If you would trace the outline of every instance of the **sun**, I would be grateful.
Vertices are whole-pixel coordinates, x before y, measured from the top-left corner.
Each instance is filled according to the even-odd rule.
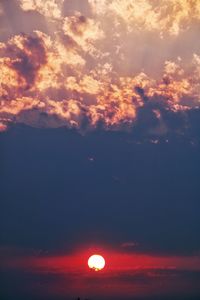
[[[96,255],[92,255],[88,260],[88,264],[89,268],[95,270],[95,271],[99,271],[103,269],[105,266],[105,259],[100,255],[94,254]]]

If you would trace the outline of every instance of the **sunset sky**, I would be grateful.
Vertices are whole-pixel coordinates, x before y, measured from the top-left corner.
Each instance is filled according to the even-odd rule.
[[[0,0],[0,211],[0,300],[53,300],[90,299],[105,300],[109,299],[196,300],[200,299],[200,137],[200,0]],[[102,254],[107,264],[102,271],[96,272],[88,268],[87,261],[91,254]]]

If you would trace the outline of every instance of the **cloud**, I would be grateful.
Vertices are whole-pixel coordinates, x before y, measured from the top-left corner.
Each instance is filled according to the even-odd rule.
[[[21,8],[25,11],[36,11],[48,18],[59,19],[61,18],[62,12],[62,7],[64,0],[48,0],[44,2],[45,1],[39,0],[20,0],[20,4]]]
[[[140,1],[132,0],[102,0],[89,0],[90,5],[92,6],[93,10],[96,14],[115,18],[115,22],[116,26],[119,26],[120,22],[123,22],[129,32],[130,32],[136,29],[140,31],[143,30],[159,32],[160,36],[163,37],[163,34],[168,34],[174,36],[178,35],[181,31],[189,28],[193,20],[200,21],[200,9],[197,1],[193,1],[187,0],[181,2],[178,0],[168,0],[170,1],[162,0],[158,1],[146,0],[138,0]]]
[[[121,247],[124,248],[132,248],[132,249],[138,246],[139,244],[136,242],[126,242],[122,244]]]
[[[38,72],[42,65],[46,64],[46,54],[42,39],[37,37],[25,36],[17,36],[15,42],[10,41],[10,46],[9,43],[5,50],[7,55],[10,55],[11,59],[8,63],[9,68],[15,71],[18,76],[18,80],[23,82],[23,78],[26,83],[25,89],[29,89],[33,85]]]
[[[162,63],[158,60],[155,72],[149,72],[147,66],[143,61],[148,57],[148,61],[156,60],[157,54],[157,46],[168,43],[165,35],[173,35],[174,39],[170,43],[179,39],[180,33],[184,31],[189,32],[195,22],[199,22],[200,14],[196,1],[186,1],[179,3],[175,0],[167,1],[160,1],[159,5],[149,0],[136,1],[132,0],[99,1],[91,0],[84,4],[85,8],[90,6],[90,13],[86,16],[75,10],[67,15],[65,9],[66,3],[62,0],[47,0],[44,5],[41,0],[33,1],[20,0],[19,6],[25,15],[32,11],[39,12],[45,19],[48,32],[35,30],[30,33],[15,34],[8,40],[0,43],[0,63],[1,67],[0,88],[0,112],[1,132],[13,123],[22,123],[36,127],[64,127],[91,130],[100,127],[113,130],[123,129],[130,130],[140,124],[150,133],[157,135],[165,135],[170,129],[167,120],[169,113],[176,115],[182,112],[186,114],[190,109],[199,108],[199,100],[200,58],[199,53],[191,51],[189,58],[181,57],[181,50],[178,57],[163,56]],[[154,51],[149,52],[149,45],[142,45],[150,38]],[[144,57],[140,54],[143,47],[146,52]],[[137,32],[143,37],[140,41]],[[151,35],[157,33],[156,39]],[[138,62],[137,71],[134,69]],[[165,44],[166,50],[169,45]],[[25,25],[22,29],[26,31]],[[164,41],[160,39],[161,34]]]

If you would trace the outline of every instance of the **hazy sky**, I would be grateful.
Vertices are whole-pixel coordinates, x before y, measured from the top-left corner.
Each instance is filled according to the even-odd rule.
[[[199,186],[200,170],[200,42],[198,38],[200,27],[200,0],[0,0],[0,200],[0,283],[0,295],[2,300],[53,300],[82,298],[97,299],[180,299],[197,300],[200,296],[200,243],[199,232],[200,190]],[[106,258],[106,268],[100,273],[90,272],[87,266],[87,258],[96,251]]]

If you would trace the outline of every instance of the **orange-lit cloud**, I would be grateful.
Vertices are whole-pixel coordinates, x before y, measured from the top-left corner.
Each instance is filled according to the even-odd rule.
[[[62,5],[64,1],[65,0],[48,0],[44,1],[40,0],[19,0],[21,8],[25,11],[36,11],[48,18],[58,19],[61,18],[62,12]]]
[[[107,129],[129,128],[135,125],[138,119],[138,111],[148,106],[160,124],[156,132],[168,132],[161,110],[176,112],[199,108],[200,76],[200,53],[191,50],[190,57],[182,57],[181,51],[176,58],[165,55],[158,60],[155,70],[149,71],[143,61],[149,57],[149,61],[156,58],[157,47],[159,43],[162,47],[168,36],[173,36],[173,41],[180,38],[181,33],[190,31],[193,26],[200,21],[200,9],[197,1],[181,1],[174,0],[166,1],[162,0],[158,1],[143,0],[139,1],[129,0],[117,0],[109,1],[89,0],[90,16],[85,16],[76,10],[68,16],[64,10],[65,0],[51,0],[45,1],[45,6],[41,0],[33,1],[21,0],[19,4],[24,13],[32,11],[38,12],[45,18],[47,26],[52,30],[52,34],[37,29],[30,34],[14,34],[9,40],[0,42],[0,63],[1,67],[0,84],[0,114],[1,130],[5,130],[10,123],[16,122],[38,127],[56,127],[63,126],[81,129],[85,123],[88,129],[95,129],[99,124]],[[148,45],[145,46],[146,56],[140,55],[139,49],[143,49],[143,43],[151,33],[156,34],[155,46],[155,53],[148,54]],[[139,41],[137,36],[137,32],[144,37]],[[133,68],[140,61],[141,67],[137,66],[137,71]],[[138,40],[141,44],[137,45]]]
[[[185,30],[189,28],[192,21],[200,21],[200,7],[198,1],[182,0],[184,1],[176,0],[161,0],[157,1],[147,0],[102,0],[89,0],[94,12],[99,15],[110,15],[114,17],[116,26],[123,22],[126,27],[128,31],[140,30],[143,31],[143,30],[159,32],[161,37],[165,34],[174,35],[179,35],[180,31]]]

